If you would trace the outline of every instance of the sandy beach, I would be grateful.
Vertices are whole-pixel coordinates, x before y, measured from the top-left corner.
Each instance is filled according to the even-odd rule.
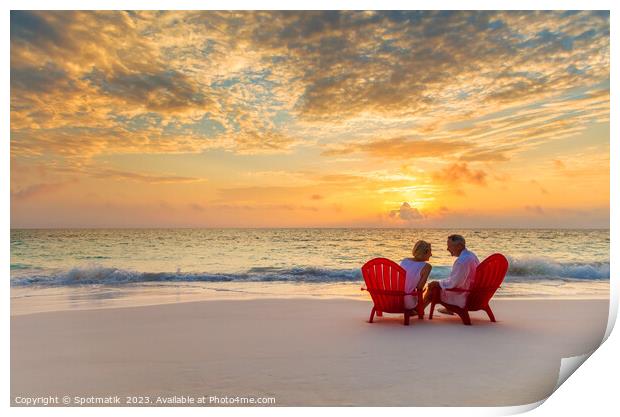
[[[371,302],[343,299],[259,299],[247,300],[204,301],[150,306],[38,313],[11,317],[11,402],[16,405],[16,397],[59,396],[121,396],[149,396],[152,403],[156,397],[191,396],[220,396],[275,397],[275,406],[505,406],[529,404],[547,397],[556,386],[561,358],[580,355],[598,348],[607,324],[608,300],[499,299],[491,302],[499,322],[490,324],[483,312],[473,313],[473,326],[464,326],[455,318],[437,314],[433,321],[415,319],[410,327],[402,326],[401,316],[389,315],[372,324],[366,323]]]

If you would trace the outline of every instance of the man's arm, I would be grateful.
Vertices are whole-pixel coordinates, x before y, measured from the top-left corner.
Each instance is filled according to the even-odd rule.
[[[458,288],[465,280],[468,272],[466,266],[466,262],[460,262],[458,259],[453,266],[450,276],[448,278],[437,281],[442,289]]]

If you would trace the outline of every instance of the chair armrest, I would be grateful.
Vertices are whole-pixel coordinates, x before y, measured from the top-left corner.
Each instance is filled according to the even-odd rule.
[[[457,293],[471,292],[471,290],[464,289],[460,288],[450,288],[448,289],[441,289],[444,291],[459,292]]]
[[[409,293],[402,291],[385,290],[375,289],[370,289],[362,287],[361,290],[369,291],[372,295],[372,293],[385,295],[398,296],[412,295],[413,296],[417,295],[422,293],[415,290],[414,291]]]
[[[497,286],[499,287],[483,287],[472,289],[453,288],[447,289],[443,289],[443,291],[449,291],[462,293],[465,292],[472,292],[488,290],[495,290],[501,288],[501,286]]]

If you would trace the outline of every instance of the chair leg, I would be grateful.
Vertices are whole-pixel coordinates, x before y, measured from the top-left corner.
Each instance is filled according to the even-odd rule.
[[[416,310],[418,317],[419,320],[423,320],[424,316],[424,311],[425,307],[424,298],[421,292],[418,296]]]
[[[494,315],[489,305],[487,305],[484,309],[484,310],[487,314],[488,315],[491,322],[496,322],[495,316]]]
[[[376,313],[378,317],[383,317],[383,312],[379,310],[376,310]]]
[[[429,290],[429,299],[431,304],[431,308],[429,314],[429,320],[432,320],[435,307],[436,304],[439,303],[441,304],[441,299],[440,297],[441,291],[439,287],[434,287]]]
[[[376,310],[374,306],[373,307],[371,311],[370,317],[368,322],[371,323],[373,323],[373,320],[375,313]]]
[[[458,309],[450,309],[453,311],[457,313],[460,317],[463,322],[464,325],[471,325],[471,322],[469,314],[467,310],[458,308],[460,309],[456,310]]]
[[[410,313],[407,311],[405,311],[404,314],[404,324],[405,326],[409,326],[410,322]]]

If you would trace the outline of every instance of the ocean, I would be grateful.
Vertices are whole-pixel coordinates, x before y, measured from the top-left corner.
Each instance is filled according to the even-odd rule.
[[[360,267],[373,257],[387,257],[397,262],[410,255],[414,242],[421,238],[431,243],[433,255],[430,261],[433,266],[430,279],[447,277],[454,261],[446,249],[446,237],[452,233],[459,233],[466,237],[468,247],[481,259],[498,252],[504,254],[510,262],[509,272],[496,297],[609,297],[609,230],[478,229],[474,230],[420,229],[46,229],[12,229],[11,234],[11,281],[12,313],[74,308],[86,308],[226,298],[306,296],[313,297],[366,297],[359,289],[363,282]]]

